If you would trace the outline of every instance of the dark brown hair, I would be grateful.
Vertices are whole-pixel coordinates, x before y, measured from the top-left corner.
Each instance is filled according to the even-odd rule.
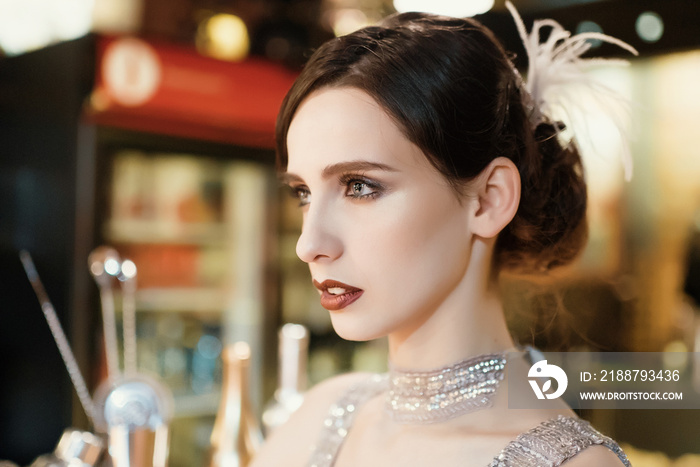
[[[508,56],[490,31],[475,20],[443,17],[419,13],[406,13],[389,17],[381,25],[368,27],[325,43],[313,54],[283,102],[277,122],[276,137],[278,165],[282,171],[286,169],[288,155],[286,142],[288,129],[298,107],[312,92],[325,87],[354,87],[372,96],[394,120],[405,136],[422,150],[433,166],[459,191],[463,184],[475,177],[497,156],[509,157],[519,169],[522,187],[520,204],[515,218],[499,235],[496,247],[497,268],[523,273],[544,272],[570,261],[578,254],[586,240],[586,187],[579,153],[574,143],[563,146],[557,137],[559,129],[552,122],[543,122],[533,130],[523,103],[519,79]]]

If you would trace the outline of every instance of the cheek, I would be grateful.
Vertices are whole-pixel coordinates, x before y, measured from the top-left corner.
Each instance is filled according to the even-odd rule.
[[[405,288],[405,282],[424,283],[432,278],[444,280],[446,276],[459,274],[465,262],[468,243],[468,233],[460,209],[452,199],[425,196],[417,197],[395,195],[391,202],[377,205],[377,209],[365,213],[357,225],[364,226],[361,234],[354,237],[354,256],[364,271],[373,271],[382,275],[381,281]]]

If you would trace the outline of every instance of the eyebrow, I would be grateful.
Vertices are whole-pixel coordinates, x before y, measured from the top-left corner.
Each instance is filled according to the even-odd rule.
[[[358,171],[364,171],[379,170],[389,172],[396,172],[397,170],[390,166],[385,164],[361,160],[352,161],[342,162],[330,165],[323,169],[322,176],[325,180],[340,173]],[[302,178],[295,174],[286,172],[280,175],[280,181],[284,183],[288,183],[292,181],[303,182]]]

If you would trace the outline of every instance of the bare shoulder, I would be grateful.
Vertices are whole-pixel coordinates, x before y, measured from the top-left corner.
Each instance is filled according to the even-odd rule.
[[[563,464],[565,467],[588,467],[594,465],[598,467],[621,467],[623,464],[616,454],[607,447],[599,445],[595,445],[587,448]]]
[[[369,373],[348,373],[325,380],[308,391],[302,405],[292,416],[288,422],[274,431],[265,441],[262,447],[253,460],[251,467],[276,467],[282,465],[293,467],[301,467],[305,465],[311,453],[311,449],[320,435],[323,422],[332,404],[336,401],[351,387],[357,383],[369,377]]]

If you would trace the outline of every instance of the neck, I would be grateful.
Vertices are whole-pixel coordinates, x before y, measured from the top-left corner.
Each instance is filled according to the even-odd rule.
[[[477,355],[500,352],[515,347],[507,328],[503,312],[503,308],[494,283],[488,279],[489,274],[484,274],[490,261],[490,253],[487,245],[476,242],[467,272],[448,297],[442,303],[438,304],[426,320],[420,323],[413,323],[389,335],[389,359],[392,365],[405,369],[423,370],[443,367]]]

